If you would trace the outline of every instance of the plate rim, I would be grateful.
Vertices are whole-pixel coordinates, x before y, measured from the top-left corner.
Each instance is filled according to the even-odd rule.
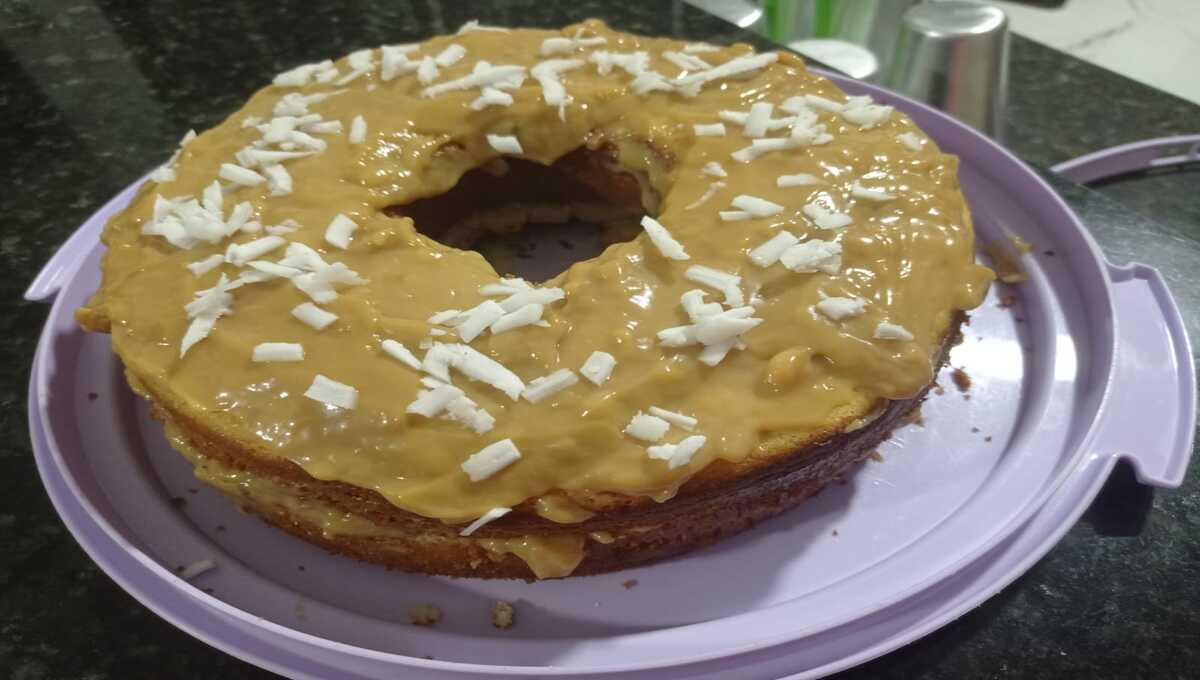
[[[908,588],[891,594],[888,599],[873,603],[870,612],[860,612],[843,620],[822,621],[816,630],[784,632],[749,644],[695,656],[665,659],[652,664],[640,663],[623,665],[558,667],[510,666],[451,661],[427,660],[326,639],[271,621],[262,620],[239,608],[201,593],[194,594],[203,604],[251,625],[277,628],[274,633],[318,649],[336,647],[341,651],[403,666],[441,670],[533,675],[549,674],[574,675],[593,673],[613,673],[673,667],[744,654],[795,641],[883,610],[925,591],[964,569],[1012,535],[1058,491],[1072,472],[1078,468],[1081,455],[1097,431],[1110,398],[1115,356],[1113,338],[1110,333],[1103,345],[1106,355],[1105,374],[1097,377],[1104,385],[1095,413],[1074,452],[1048,485],[1014,517],[956,562],[928,575]],[[990,154],[998,154],[1028,182],[1034,183],[1051,206],[1086,245],[1092,262],[1101,270],[1106,262],[1094,240],[1064,200],[1035,172],[1009,151],[938,111],[877,87],[845,79],[813,69],[845,89],[862,91],[903,102],[905,106],[942,119],[953,131],[975,137]],[[787,601],[766,608],[719,619],[676,626],[649,634],[669,631],[696,630],[701,627],[723,625],[743,617],[754,617],[767,610],[788,606]],[[62,463],[62,454],[52,436],[46,442],[64,479],[90,512],[96,514]],[[61,297],[56,299],[38,345],[36,368],[56,319],[61,313]],[[1102,296],[1112,316],[1113,298],[1109,279],[1099,276]],[[173,578],[165,568],[147,557],[141,562],[161,577]],[[140,180],[120,193],[87,221],[85,227],[114,202],[141,185]],[[119,533],[101,516],[95,516],[101,527],[112,539]],[[617,634],[610,639],[647,636],[647,632]],[[32,377],[41,387],[42,371],[35,370]],[[78,258],[77,265],[87,258]]]

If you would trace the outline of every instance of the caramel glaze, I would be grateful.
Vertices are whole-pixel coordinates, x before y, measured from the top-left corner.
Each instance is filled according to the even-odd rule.
[[[184,146],[173,182],[148,184],[104,230],[103,284],[78,319],[89,329],[108,330],[131,378],[168,411],[266,460],[293,463],[312,477],[367,488],[406,512],[451,523],[468,522],[494,507],[518,507],[517,512],[478,531],[481,542],[497,537],[536,514],[563,524],[582,521],[608,508],[672,497],[688,479],[704,480],[808,447],[867,420],[889,400],[910,399],[928,385],[957,313],[979,305],[993,274],[975,263],[971,220],[956,179],[957,158],[943,154],[899,112],[869,131],[822,111],[832,143],[769,153],[746,165],[729,157],[750,142],[735,124],[722,137],[695,137],[692,124],[717,123],[717,112],[809,93],[842,102],[846,95],[785,52],[777,62],[747,76],[708,83],[695,99],[662,92],[634,95],[622,70],[601,77],[592,63],[560,76],[571,101],[562,120],[531,77],[515,92],[512,106],[470,110],[477,89],[424,98],[413,74],[382,83],[378,69],[344,86],[265,87],[231,118]],[[380,352],[380,340],[395,339],[414,349],[431,334],[427,318],[443,309],[468,309],[485,299],[476,291],[498,275],[479,254],[442,245],[419,232],[410,217],[395,217],[395,207],[447,193],[465,173],[497,159],[484,133],[518,136],[526,159],[548,165],[581,147],[612,149],[618,167],[645,180],[648,207],[692,256],[687,262],[667,260],[643,235],[574,266],[543,285],[563,287],[567,298],[546,308],[544,326],[479,337],[470,344],[528,381],[563,367],[577,370],[594,350],[610,352],[618,361],[611,379],[600,388],[584,380],[538,404],[512,400],[484,384],[456,378],[456,384],[496,418],[495,430],[478,436],[456,422],[405,414],[420,387],[418,373]],[[179,347],[188,323],[183,306],[235,267],[229,264],[196,278],[184,266],[224,250],[227,243],[182,250],[139,230],[150,217],[155,197],[197,196],[258,132],[241,125],[248,115],[271,119],[273,106],[285,93],[342,91],[308,107],[328,120],[366,119],[366,142],[352,146],[343,134],[327,135],[323,153],[286,163],[296,185],[290,196],[270,196],[264,186],[236,188],[224,198],[226,206],[247,199],[263,225],[295,220],[303,228],[287,236],[360,273],[369,284],[345,288],[327,308],[341,318],[319,333],[288,313],[308,298],[284,279],[235,289],[232,312],[181,359]],[[759,326],[743,336],[746,347],[712,368],[697,362],[698,347],[661,348],[654,333],[687,322],[679,296],[699,285],[683,278],[686,267],[698,264],[740,274],[747,297],[757,290]],[[561,30],[482,31],[431,39],[409,57],[438,54],[451,43],[466,48],[466,58],[441,72],[439,82],[467,75],[478,60],[533,67],[545,37],[584,35],[607,37],[608,44],[562,56],[585,58],[595,49],[650,52],[652,69],[673,78],[681,69],[660,56],[684,43],[614,32],[598,21]],[[796,274],[779,265],[763,269],[747,261],[747,252],[784,228],[802,238],[833,238],[802,215],[801,207],[821,195],[854,219],[837,237],[845,250],[840,274]],[[707,442],[689,464],[673,470],[621,431],[635,413],[652,405],[696,416]],[[479,448],[507,437],[517,443],[523,458],[487,480],[472,483],[459,465]],[[303,397],[317,372],[359,389],[359,404],[349,411]],[[781,215],[724,223],[717,215],[740,193],[785,205]],[[834,323],[812,309],[822,296],[859,296],[870,302],[863,315]],[[297,363],[252,363],[251,348],[262,342],[301,342],[307,358]],[[361,225],[345,252],[324,242],[325,227],[340,212]],[[715,180],[700,169],[712,160],[725,167],[725,186],[699,207],[687,209]],[[883,319],[904,326],[916,337],[911,342],[871,338]],[[855,179],[897,196],[877,203],[850,197]],[[745,44],[698,55],[715,65],[752,51]],[[777,175],[816,174],[818,185],[777,189]],[[896,138],[909,131],[924,142],[915,152]],[[664,441],[677,441],[687,434],[675,427]],[[245,242],[262,235],[237,234],[230,242]]]

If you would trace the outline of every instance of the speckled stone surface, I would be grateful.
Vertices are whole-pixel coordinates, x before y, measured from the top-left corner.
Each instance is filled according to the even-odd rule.
[[[279,69],[365,46],[414,40],[455,28],[470,17],[494,24],[553,26],[596,15],[624,30],[719,41],[753,38],[737,29],[676,2],[420,2],[198,3],[173,0],[146,7],[114,2],[0,2],[0,216],[0,306],[0,676],[24,680],[63,678],[115,679],[160,677],[263,678],[271,675],[209,648],[157,618],[110,581],[79,549],[48,503],[32,462],[24,414],[29,365],[46,308],[21,301],[21,292],[61,241],[103,201],[167,156],[184,130],[214,125]],[[1200,672],[1200,469],[1194,466],[1182,490],[1156,493],[1137,485],[1123,467],[1077,526],[1029,573],[984,605],[932,636],[841,676],[848,678],[1189,678]],[[1097,148],[1154,136],[1200,132],[1200,108],[1025,40],[1014,39],[1008,144],[1034,165],[1048,165]],[[1078,210],[1114,261],[1141,260],[1163,269],[1183,308],[1194,337],[1200,337],[1200,199],[1200,172],[1190,171],[1109,183],[1091,192],[1060,181],[1056,185]]]

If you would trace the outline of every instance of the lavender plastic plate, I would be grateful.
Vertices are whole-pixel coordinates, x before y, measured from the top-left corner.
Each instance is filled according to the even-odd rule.
[[[245,516],[197,482],[127,386],[106,337],[81,333],[70,315],[98,283],[99,230],[136,190],[131,186],[88,220],[52,259],[26,296],[54,302],[36,356],[28,404],[35,456],[52,500],[80,543],[117,582],[170,622],[231,654],[293,677],[389,678],[406,669],[429,678],[561,675],[585,677],[815,677],[864,661],[938,628],[1001,589],[1045,553],[1081,513],[1119,457],[1131,458],[1143,483],[1169,487],[1180,484],[1190,453],[1194,421],[1195,385],[1190,349],[1178,312],[1158,273],[1144,266],[1116,267],[1107,263],[1071,210],[1028,168],[993,142],[938,112],[869,85],[830,76],[852,94],[866,93],[905,110],[947,151],[961,156],[960,179],[974,213],[981,243],[1020,235],[1038,248],[1022,260],[1030,279],[1011,290],[997,285],[973,318],[950,361],[971,375],[971,391],[962,394],[946,379],[924,407],[925,426],[904,427],[845,485],[832,487],[797,510],[719,545],[666,563],[612,574],[531,584],[407,575],[333,556]],[[498,598],[516,603],[519,625],[503,632],[489,626],[489,604]],[[446,616],[436,628],[413,628],[406,619],[411,604],[439,604]],[[219,567],[187,583],[173,573],[179,567],[209,557]],[[1012,292],[1017,306],[1004,309],[997,300]]]

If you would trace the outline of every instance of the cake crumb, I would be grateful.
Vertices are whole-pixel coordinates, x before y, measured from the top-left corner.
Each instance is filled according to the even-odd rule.
[[[991,437],[993,436],[986,436],[984,439],[985,442],[991,442],[993,438]]]
[[[971,380],[967,373],[961,368],[955,368],[951,375],[953,381],[957,388],[962,392],[967,392],[971,386]]]
[[[1014,253],[1001,242],[997,241],[985,245],[984,252],[990,259],[998,280],[1004,283],[1019,283],[1027,280],[1027,274],[1019,261],[1020,253]]]
[[[1034,246],[1022,237],[1018,235],[1012,235],[1009,239],[1018,252],[1022,254],[1028,254],[1034,250]]]
[[[621,585],[626,589],[632,589],[638,585],[638,579],[630,579],[625,581]]]
[[[511,603],[504,601],[497,601],[493,603],[491,614],[491,621],[493,626],[499,629],[508,629],[514,624],[515,614],[514,609]]]
[[[409,611],[410,620],[413,625],[422,626],[433,626],[440,622],[442,615],[442,611],[437,607],[431,604],[424,603],[413,606]]]
[[[1050,257],[1054,257],[1057,253],[1053,250],[1045,250],[1043,254]]]
[[[837,529],[832,529],[832,536],[839,536],[839,533]]]
[[[1016,303],[1016,296],[1011,294],[1002,296],[998,304],[999,307],[1004,308],[1009,308],[1013,307]]]
[[[933,390],[935,394],[939,395],[943,395],[945,391],[943,387],[939,384],[935,383]]]
[[[918,405],[907,413],[904,417],[907,422],[918,427],[924,427],[925,423],[921,406]]]
[[[872,450],[869,455],[870,460],[877,462],[883,462],[884,458],[881,453],[877,450]]]
[[[89,401],[94,401],[98,398],[98,394],[95,392],[90,392],[86,395]]]
[[[186,498],[175,496],[170,498],[171,504],[177,508],[182,509],[186,508],[187,504]]]
[[[972,433],[979,433],[980,431],[981,430],[977,427],[972,427],[971,430]]]

